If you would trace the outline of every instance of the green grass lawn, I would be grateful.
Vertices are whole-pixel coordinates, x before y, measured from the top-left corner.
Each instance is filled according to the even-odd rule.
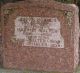
[[[80,73],[80,66],[79,66],[76,71],[76,73]]]
[[[59,72],[44,72],[32,71],[24,70],[26,71],[16,70],[10,69],[6,69],[0,68],[0,73],[61,73]],[[80,73],[80,67],[78,67],[76,71],[76,72],[73,73]]]
[[[0,68],[0,73],[24,73],[24,72],[19,70],[15,70],[5,69]]]

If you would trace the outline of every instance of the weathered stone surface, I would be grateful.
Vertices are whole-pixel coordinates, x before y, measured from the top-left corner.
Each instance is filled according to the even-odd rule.
[[[61,3],[53,1],[54,0],[30,0],[26,1],[23,1],[18,3],[14,3],[6,4],[6,5],[2,7],[2,16],[3,32],[3,43],[4,41],[3,48],[3,66],[6,68],[10,68],[25,69],[41,71],[52,71],[69,72],[73,72],[77,66],[78,64],[78,58],[79,34],[79,29],[78,12],[78,8],[74,5],[61,4]]]
[[[0,68],[2,65],[2,29],[1,18],[1,2],[0,4]]]

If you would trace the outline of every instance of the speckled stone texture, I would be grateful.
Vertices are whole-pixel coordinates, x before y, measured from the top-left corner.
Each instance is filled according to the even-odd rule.
[[[56,71],[69,73],[74,71],[78,65],[79,58],[78,57],[79,39],[79,29],[78,12],[78,8],[74,5],[70,5],[64,4],[57,2],[56,2],[52,0],[25,0],[27,1],[23,1],[16,3],[9,3],[3,6],[2,9],[2,20],[1,20],[3,27],[3,64],[4,68],[8,68],[23,69],[31,70],[42,71]],[[23,46],[22,47],[22,42],[20,41],[17,42],[17,41],[13,39],[14,35],[14,31],[15,25],[14,21],[18,16],[35,17],[57,17],[59,20],[61,24],[61,35],[63,36],[64,40],[64,48],[55,48],[41,47]]]
[[[2,65],[2,30],[1,19],[1,2],[0,4],[0,68]]]

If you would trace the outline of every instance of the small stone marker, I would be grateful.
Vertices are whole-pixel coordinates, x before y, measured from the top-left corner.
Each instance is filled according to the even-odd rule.
[[[30,0],[26,1],[22,1],[17,3],[11,3],[7,4],[2,7],[2,15],[3,33],[3,65],[5,68],[26,69],[40,71],[51,71],[68,72],[73,72],[76,68],[77,67],[79,58],[78,59],[79,35],[79,29],[78,12],[78,8],[74,5],[63,4],[52,0]]]

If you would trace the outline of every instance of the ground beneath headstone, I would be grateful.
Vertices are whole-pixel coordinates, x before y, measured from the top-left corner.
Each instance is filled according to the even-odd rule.
[[[25,73],[23,71],[17,70],[13,70],[0,68],[0,73]]]
[[[61,73],[59,72],[43,72],[41,71],[42,72],[32,71],[25,70],[23,71],[19,70],[9,69],[0,68],[0,73]],[[79,66],[76,71],[75,73],[80,73],[80,66]]]

